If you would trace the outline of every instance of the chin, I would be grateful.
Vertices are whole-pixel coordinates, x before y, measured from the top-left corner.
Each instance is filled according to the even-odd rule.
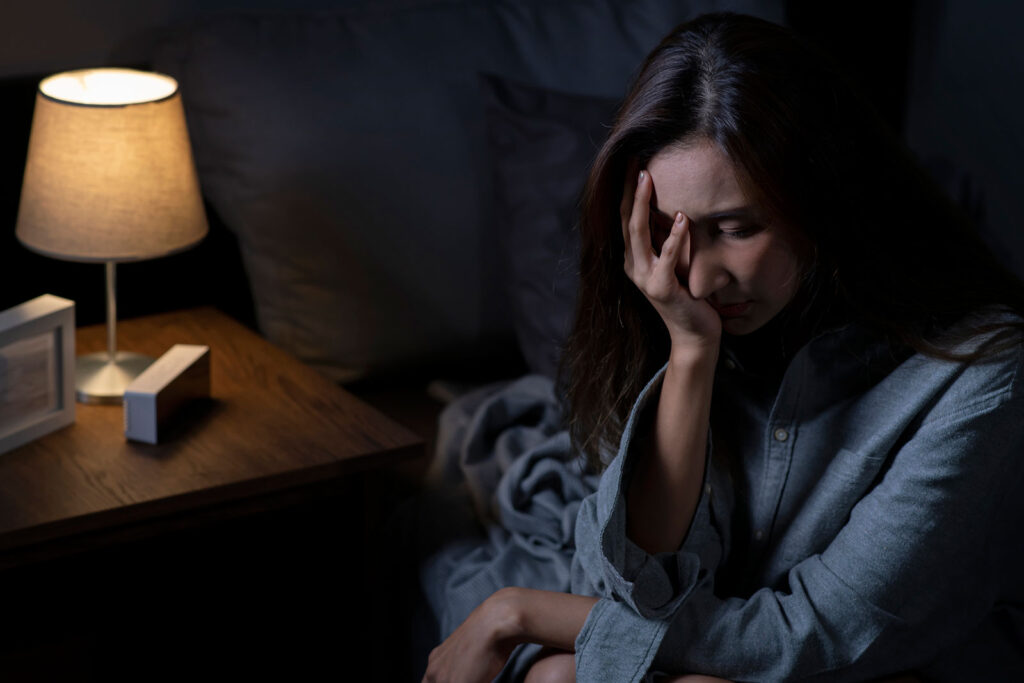
[[[746,316],[724,319],[722,319],[722,329],[724,333],[735,336],[743,336],[754,332],[764,326],[763,321],[753,319]]]
[[[766,317],[762,315],[756,315],[756,311],[754,315],[746,315],[722,319],[722,329],[724,333],[734,336],[744,336],[758,331],[774,318],[774,316]]]

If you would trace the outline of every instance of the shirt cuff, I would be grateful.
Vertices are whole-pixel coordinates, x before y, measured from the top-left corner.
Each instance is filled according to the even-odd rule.
[[[638,683],[644,679],[668,629],[669,621],[645,619],[623,603],[601,598],[592,608],[575,642],[576,682],[581,683],[612,681],[621,681],[625,683]]]

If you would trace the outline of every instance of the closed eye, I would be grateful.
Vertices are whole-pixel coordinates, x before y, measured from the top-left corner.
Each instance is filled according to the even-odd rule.
[[[726,237],[732,239],[746,239],[760,232],[763,228],[758,225],[744,225],[735,227],[723,228],[719,227],[717,232]]]

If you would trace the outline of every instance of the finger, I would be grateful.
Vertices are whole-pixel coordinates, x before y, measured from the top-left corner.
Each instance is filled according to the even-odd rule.
[[[679,253],[677,260],[677,271],[681,282],[685,285],[690,262],[693,237],[692,232],[692,223],[688,216],[683,215],[681,223],[681,235]]]
[[[632,255],[633,266],[636,273],[641,275],[647,272],[656,257],[651,243],[649,221],[649,207],[652,191],[652,184],[650,176],[645,170],[640,172],[628,226],[627,244]]]
[[[688,217],[680,212],[673,226],[673,232],[679,230],[679,239],[677,244],[674,248],[671,267],[673,271],[672,276],[682,287],[688,291],[688,272],[691,255],[692,235],[692,222]]]
[[[629,222],[632,215],[637,186],[640,181],[640,172],[636,163],[630,162],[627,169],[623,192],[623,197],[620,203],[620,213],[621,227],[624,249],[624,268],[628,277],[632,279],[634,275],[633,250],[629,232]]]
[[[638,176],[638,171],[633,163],[630,163],[627,169],[620,206],[620,224],[624,247],[624,252],[627,263],[631,258],[631,248],[628,230],[628,225],[632,210]]]
[[[680,286],[680,282],[676,273],[681,254],[688,245],[689,241],[689,227],[688,218],[681,212],[677,212],[670,233],[663,244],[652,274],[652,280],[656,282],[660,291],[669,292]]]
[[[688,235],[687,225],[685,216],[680,212],[676,213],[670,233],[666,238],[661,247],[661,251],[655,268],[662,271],[674,269],[674,264],[678,259],[684,241],[687,241]]]

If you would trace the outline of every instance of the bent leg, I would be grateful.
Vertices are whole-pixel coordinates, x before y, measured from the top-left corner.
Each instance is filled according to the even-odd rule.
[[[559,650],[545,648],[527,672],[524,683],[575,683],[575,659],[574,654]]]

